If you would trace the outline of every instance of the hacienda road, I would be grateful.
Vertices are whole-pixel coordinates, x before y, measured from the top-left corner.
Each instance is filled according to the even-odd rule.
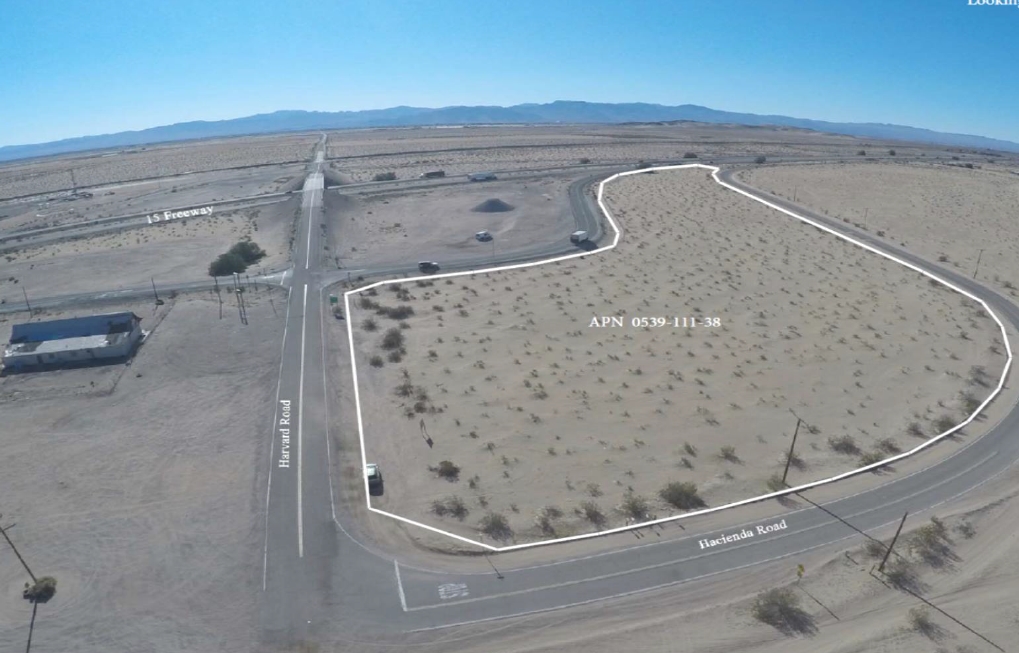
[[[854,527],[815,507],[800,508],[777,517],[720,529],[699,530],[697,518],[682,522],[690,536],[627,547],[601,554],[530,567],[513,567],[513,553],[496,556],[502,578],[493,573],[465,574],[426,571],[390,561],[390,584],[396,597],[379,592],[368,595],[334,597],[333,608],[350,620],[382,624],[402,630],[441,627],[481,620],[503,618],[611,598],[723,574],[859,536],[857,529],[868,531],[892,524],[908,509],[912,515],[962,495],[1009,468],[1019,457],[1019,411],[1013,409],[994,429],[950,457],[923,470],[824,506]],[[796,206],[795,211],[919,266],[983,298],[1004,319],[1019,328],[1019,307],[980,284]],[[384,559],[358,546],[344,531],[340,537],[347,554],[339,559],[333,575],[336,581],[370,573],[381,574]]]

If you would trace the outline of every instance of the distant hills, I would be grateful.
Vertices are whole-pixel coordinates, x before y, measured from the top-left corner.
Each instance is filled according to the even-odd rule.
[[[78,137],[46,143],[0,147],[0,161],[101,149],[128,147],[156,143],[195,139],[312,130],[384,127],[487,124],[621,123],[686,121],[800,128],[865,138],[920,142],[950,146],[1019,152],[1019,143],[973,135],[946,133],[900,125],[876,123],[838,123],[785,116],[728,112],[690,104],[675,106],[641,103],[593,103],[578,101],[557,101],[544,104],[522,104],[508,107],[494,106],[454,106],[439,108],[424,108],[401,106],[378,110],[327,112],[289,110],[219,121],[195,121],[111,134]]]

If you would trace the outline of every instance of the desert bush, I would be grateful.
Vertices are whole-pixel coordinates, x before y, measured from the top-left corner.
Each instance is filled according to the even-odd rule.
[[[440,517],[448,515],[452,516],[462,522],[469,513],[467,506],[461,498],[454,495],[442,500],[433,500],[431,509],[433,513]]]
[[[934,566],[941,566],[948,559],[952,557],[950,546],[951,542],[948,537],[946,525],[935,517],[932,517],[930,522],[910,534],[907,544],[909,551],[925,562]]]
[[[789,588],[776,588],[759,593],[752,604],[751,613],[756,620],[769,625],[786,634],[797,633],[813,633],[816,629],[812,617],[806,612],[800,608],[798,596]]]
[[[876,446],[879,451],[888,454],[896,454],[901,452],[901,449],[893,439],[889,438],[885,438],[876,442]]]
[[[949,415],[945,414],[934,420],[934,425],[938,433],[939,434],[943,433],[954,427],[956,423],[955,419]]]
[[[908,620],[912,630],[922,635],[931,639],[940,639],[943,634],[943,630],[936,624],[933,621],[926,606],[920,606],[909,609]]]
[[[385,350],[397,350],[403,347],[405,341],[405,337],[399,328],[395,327],[391,327],[384,334],[381,345]]]
[[[448,460],[444,460],[439,462],[438,466],[430,469],[436,473],[441,477],[453,483],[459,479],[460,467]]]
[[[874,451],[863,453],[860,457],[860,466],[864,467],[884,460],[884,455],[880,452]]]
[[[724,460],[730,462],[738,462],[740,460],[736,454],[735,446],[729,445],[723,445],[720,449],[719,457]]]
[[[591,163],[591,159],[586,157],[584,157],[579,159],[579,163],[582,164],[589,164]]]
[[[395,307],[380,307],[377,312],[392,319],[399,320],[403,320],[415,314],[413,307],[405,305]]]
[[[697,453],[696,447],[688,442],[684,442],[683,449],[689,456],[696,457]]]
[[[981,403],[980,399],[971,393],[967,392],[963,392],[960,397],[963,403],[966,414],[971,414],[977,410]]]
[[[828,442],[831,449],[838,453],[850,455],[856,455],[860,453],[860,450],[852,436],[848,435],[843,435],[836,437],[829,437]]]
[[[909,589],[914,591],[920,588],[921,584],[916,569],[915,565],[908,560],[900,557],[893,556],[885,567],[883,572],[886,578],[895,586],[901,588]]]
[[[771,492],[776,492],[787,488],[786,484],[784,483],[780,474],[776,473],[769,477],[766,483],[767,488]]]
[[[858,156],[866,156],[866,154],[865,150],[859,150],[857,153]]]
[[[497,540],[505,540],[512,537],[512,531],[507,520],[502,514],[498,513],[490,512],[481,520],[480,527],[481,531],[490,537]]]
[[[391,181],[396,179],[396,172],[384,172],[382,173],[378,173],[373,176],[373,181],[377,182],[382,181]]]
[[[398,363],[402,361],[403,355],[403,350],[398,349],[389,352],[386,358],[390,362],[394,363]]]
[[[605,516],[597,504],[592,501],[584,501],[580,506],[583,516],[596,527],[601,528],[607,521]]]
[[[908,425],[907,430],[908,433],[916,437],[925,437],[925,434],[920,423],[915,420]]]
[[[645,498],[632,492],[627,492],[620,507],[621,512],[635,520],[646,520],[649,512],[649,504]]]
[[[697,486],[691,482],[672,482],[659,491],[660,498],[667,503],[679,509],[688,510],[704,507],[706,504],[698,494]]]
[[[378,328],[378,324],[374,319],[369,317],[362,321],[362,327],[365,331],[372,332],[376,331]]]
[[[896,156],[896,150],[892,149],[889,150],[889,155],[892,156]]]
[[[56,593],[57,580],[51,576],[44,576],[38,578],[34,584],[30,585],[26,583],[26,587],[23,591],[23,597],[33,603],[47,603]]]
[[[371,356],[369,362],[372,367],[380,368],[384,365],[384,361],[382,357],[376,354],[376,355]]]
[[[538,511],[535,517],[535,523],[544,535],[551,536],[555,535],[555,521],[562,517],[562,512],[557,506],[545,506]]]

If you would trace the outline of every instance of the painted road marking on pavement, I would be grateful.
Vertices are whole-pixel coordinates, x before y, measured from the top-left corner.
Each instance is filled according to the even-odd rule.
[[[395,559],[393,560],[398,592],[402,609],[405,613],[408,609],[407,606],[406,599],[400,575],[398,561]]]
[[[273,434],[271,438],[271,446],[269,460],[269,468],[266,497],[265,533],[263,561],[263,592],[267,585],[267,564],[269,531],[268,524],[272,474],[274,463],[275,429],[278,421],[279,399],[282,376],[287,331],[289,323],[291,288],[287,294],[287,310],[284,325],[284,330],[281,347],[276,399],[273,421]]]
[[[438,586],[437,591],[440,599],[447,600],[469,597],[469,593],[467,585],[463,583],[446,583]]]
[[[303,473],[302,440],[304,372],[306,335],[307,299],[308,286],[304,283],[303,290],[303,307],[301,341],[301,358],[299,376],[297,443],[297,512],[299,557],[303,557],[303,489],[302,485]]]

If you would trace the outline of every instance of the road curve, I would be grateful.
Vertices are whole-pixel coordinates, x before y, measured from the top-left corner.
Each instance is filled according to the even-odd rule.
[[[347,536],[341,525],[347,521],[340,510],[338,525],[345,552],[337,561],[334,574],[338,579],[377,573],[379,585],[387,575],[395,597],[381,592],[349,602],[341,598],[338,604],[350,618],[407,630],[438,628],[562,608],[711,577],[797,554],[883,527],[896,521],[907,509],[912,515],[962,495],[1011,467],[1019,457],[1019,410],[1013,409],[990,431],[950,457],[916,473],[893,479],[878,487],[816,507],[799,508],[775,519],[706,530],[698,528],[697,518],[684,523],[689,534],[681,539],[662,540],[538,566],[514,566],[515,553],[495,555],[502,575],[422,570],[372,553]],[[983,285],[834,220],[770,196],[731,179],[731,170],[719,173],[723,180],[922,268],[983,299],[1007,322],[1019,329],[1019,307]],[[784,518],[787,528],[716,548],[703,549],[698,541],[747,528],[752,531]],[[579,220],[591,208],[580,191],[570,197]]]

